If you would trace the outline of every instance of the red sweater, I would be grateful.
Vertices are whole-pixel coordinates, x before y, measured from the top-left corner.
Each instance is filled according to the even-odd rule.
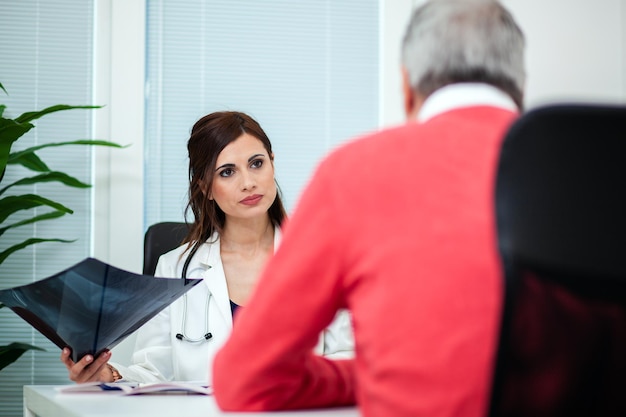
[[[427,121],[379,132],[341,147],[322,162],[284,230],[283,242],[259,281],[254,295],[240,316],[229,340],[215,359],[213,381],[216,401],[225,410],[263,410],[337,406],[358,403],[363,416],[482,416],[486,414],[502,294],[496,242],[493,195],[495,170],[501,139],[516,114],[493,107],[474,107],[449,111]],[[330,323],[337,309],[347,307],[352,313],[356,345],[355,361],[331,361],[311,353],[320,332]]]

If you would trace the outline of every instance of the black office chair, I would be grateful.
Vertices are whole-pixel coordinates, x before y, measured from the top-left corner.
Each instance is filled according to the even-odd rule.
[[[522,116],[511,128],[504,141],[498,168],[496,191],[497,228],[505,279],[505,300],[490,408],[490,416],[558,417],[563,416],[626,416],[626,107],[591,105],[553,105],[533,110]]]
[[[179,222],[161,222],[150,226],[145,234],[144,241],[144,253],[143,274],[148,275],[154,275],[158,258],[163,254],[181,245],[188,232],[188,224]]]

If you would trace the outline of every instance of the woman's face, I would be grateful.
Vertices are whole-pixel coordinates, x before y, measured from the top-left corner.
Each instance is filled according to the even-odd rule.
[[[228,217],[244,219],[250,219],[262,216],[267,216],[267,212],[276,198],[277,190],[274,178],[274,168],[270,156],[260,140],[254,136],[244,133],[224,148],[218,156],[212,186],[212,191],[210,196]]]

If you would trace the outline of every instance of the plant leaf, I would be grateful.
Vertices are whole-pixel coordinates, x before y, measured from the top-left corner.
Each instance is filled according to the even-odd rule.
[[[19,158],[24,154],[32,153],[41,149],[49,147],[54,147],[72,145],[88,145],[107,146],[119,148],[127,147],[113,142],[103,140],[91,139],[78,139],[80,140],[47,143],[35,146],[25,149],[21,151],[10,154],[9,160],[11,161],[17,158]]]
[[[44,206],[48,206],[60,211],[71,213],[74,211],[61,204],[56,202],[34,194],[23,194],[25,195],[9,196],[0,199],[0,224],[4,222],[11,214],[21,210],[27,210],[35,207]]]
[[[1,189],[0,190],[0,196],[9,188],[14,186],[35,184],[45,182],[59,182],[68,186],[76,188],[88,188],[92,185],[84,183],[73,177],[61,172],[55,171],[50,172],[31,177],[21,179]]]
[[[7,164],[19,164],[33,171],[38,172],[49,172],[51,171],[47,165],[34,153],[27,153],[20,156],[14,160],[10,154]]]
[[[38,238],[30,238],[20,243],[15,245],[8,248],[2,252],[0,252],[0,264],[4,262],[5,259],[13,253],[26,247],[34,244],[46,242],[52,242],[71,243],[77,240],[52,239]]]
[[[81,140],[49,143],[43,144],[12,153],[8,157],[7,164],[19,164],[34,171],[41,172],[51,171],[46,165],[34,152],[44,148],[72,145],[107,146],[118,148],[123,148],[128,147],[109,141],[101,140],[79,139]]]
[[[0,117],[0,174],[4,171],[10,157],[11,148],[14,142],[35,126],[29,123],[18,123],[13,120]]]
[[[61,104],[57,105],[54,105],[38,111],[26,112],[16,118],[15,121],[19,123],[28,122],[38,119],[48,114],[60,111],[76,109],[95,109],[103,107],[101,106],[94,106],[90,105],[78,106]]]
[[[5,109],[6,109],[6,105],[2,104],[0,104],[0,116],[1,118],[3,114]],[[1,87],[1,83],[0,85]]]
[[[40,221],[52,219],[64,216],[66,212],[57,210],[32,217],[28,219],[17,222],[4,227],[0,228],[0,236],[2,236],[7,230],[21,226],[33,223]]]
[[[4,86],[3,87],[2,83],[0,83],[0,89],[1,89],[6,93],[4,94],[8,95],[8,93]]]
[[[0,346],[0,370],[4,368],[14,362],[22,356],[26,351],[30,350],[34,350],[45,351],[45,349],[35,346],[23,343],[15,342],[7,345]]]

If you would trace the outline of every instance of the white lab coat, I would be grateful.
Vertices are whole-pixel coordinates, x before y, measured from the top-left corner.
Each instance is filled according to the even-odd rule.
[[[220,240],[215,234],[211,240],[200,247],[190,262],[187,273],[187,278],[199,278],[204,280],[187,293],[187,308],[185,313],[184,304],[184,296],[178,299],[139,329],[132,358],[133,364],[129,366],[113,363],[125,380],[141,382],[150,382],[174,380],[179,381],[206,381],[211,384],[212,364],[215,354],[226,341],[232,330],[232,315],[226,281],[220,254]],[[354,346],[350,318],[348,311],[341,311],[320,337],[316,352],[335,358],[353,357]],[[187,253],[182,257],[186,244],[160,256],[154,276],[161,277],[180,278]],[[190,339],[202,339],[197,342],[176,339],[176,333],[181,333]],[[276,229],[274,247],[280,243],[281,233]],[[209,331],[213,336],[208,340],[204,340],[203,335]],[[185,329],[182,328],[183,317],[186,313]],[[208,300],[208,319],[205,320]]]

